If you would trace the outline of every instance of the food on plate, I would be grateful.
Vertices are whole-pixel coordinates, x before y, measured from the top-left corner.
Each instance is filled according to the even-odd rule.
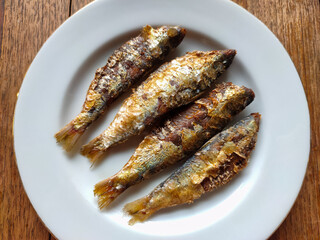
[[[260,113],[253,113],[248,117],[240,121],[234,125],[218,134],[212,138],[191,158],[180,168],[164,181],[155,188],[151,193],[144,197],[135,201],[125,205],[124,211],[132,216],[129,222],[131,225],[137,222],[143,222],[156,212],[161,209],[187,203],[191,203],[205,193],[214,190],[214,189],[227,183],[247,165],[249,157],[255,145],[259,128]]]
[[[57,142],[61,144],[66,151],[70,151],[77,141],[93,121],[95,121],[117,97],[128,89],[133,84],[145,76],[164,59],[172,49],[178,46],[185,36],[186,29],[176,26],[163,26],[155,29],[148,25],[146,25],[138,36],[128,41],[113,53],[109,58],[105,66],[97,69],[95,76],[87,92],[87,95],[80,114],[77,116],[68,124],[57,133],[55,135]]]
[[[153,123],[155,119],[173,109],[180,106],[185,105],[195,100],[206,90],[213,85],[214,80],[225,71],[231,63],[236,53],[236,50],[218,50],[205,52],[199,51],[190,52],[163,65],[148,77],[146,81],[142,83],[132,95],[125,100],[110,126],[101,134],[86,145],[82,147],[81,153],[89,158],[93,163],[102,156],[102,155],[109,147],[121,142],[125,141],[131,136],[138,135],[149,125]]]
[[[133,155],[128,162],[118,173],[111,177],[102,181],[95,185],[94,193],[98,196],[98,203],[100,208],[107,206],[119,195],[128,188],[144,180],[161,171],[167,167],[187,157],[201,147],[206,141],[219,132],[228,124],[232,117],[241,111],[254,100],[254,91],[245,87],[240,87],[231,83],[221,83],[206,97],[204,97],[185,107],[165,122],[164,126],[160,127],[153,133],[145,137],[138,147]]]

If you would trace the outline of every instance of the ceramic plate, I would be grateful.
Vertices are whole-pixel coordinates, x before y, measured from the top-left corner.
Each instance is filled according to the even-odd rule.
[[[310,141],[309,115],[304,91],[295,68],[287,53],[279,41],[260,21],[240,7],[230,1],[192,0],[140,0],[104,1],[93,2],[66,21],[45,43],[31,65],[22,84],[15,112],[14,133],[16,157],[20,174],[26,191],[39,216],[54,235],[60,239],[212,239],[264,239],[271,235],[287,215],[297,196],[303,180],[308,160]],[[167,24],[180,25],[188,30],[186,38],[171,57],[184,55],[185,51],[223,49],[231,48],[237,50],[237,56],[228,71],[221,77],[221,81],[229,81],[252,88],[257,96],[254,102],[237,119],[254,112],[260,112],[262,116],[261,127],[257,144],[248,167],[229,184],[216,191],[206,195],[192,204],[161,211],[144,223],[131,226],[127,225],[128,217],[123,215],[122,208],[124,204],[141,197],[148,193],[175,169],[170,169],[154,178],[128,190],[113,203],[108,210],[100,211],[97,206],[97,200],[93,195],[93,184],[116,173],[127,161],[139,143],[140,137],[113,148],[99,166],[91,168],[88,160],[79,154],[79,148],[104,130],[112,120],[121,103],[129,94],[124,95],[113,104],[105,115],[95,123],[83,137],[72,153],[67,154],[56,143],[54,134],[75,116],[80,110],[90,83],[97,68],[104,65],[112,51],[134,35],[146,24],[154,26]]]

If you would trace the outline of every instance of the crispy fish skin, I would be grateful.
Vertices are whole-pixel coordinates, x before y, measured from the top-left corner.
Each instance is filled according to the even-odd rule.
[[[190,52],[183,56],[163,65],[156,71],[141,85],[137,89],[130,97],[126,99],[110,125],[105,131],[82,148],[81,153],[86,156],[94,163],[109,147],[118,143],[126,141],[129,137],[139,134],[158,117],[177,107],[188,104],[199,97],[206,90],[211,87],[216,79],[220,75],[229,67],[236,53],[236,50],[219,50],[206,52],[198,51]]]
[[[176,171],[168,178],[154,189],[151,193],[144,197],[133,202],[126,204],[124,208],[125,212],[131,215],[129,223],[131,225],[137,222],[142,222],[149,218],[152,214],[161,209],[187,203],[191,203],[205,193],[210,191],[229,182],[236,174],[246,167],[250,155],[255,146],[257,135],[259,128],[260,114],[254,113],[229,128],[218,134],[207,142],[201,149],[180,168]]]
[[[155,29],[148,25],[146,25],[138,36],[128,41],[113,53],[109,58],[105,66],[97,69],[94,80],[91,82],[81,113],[55,135],[58,142],[69,152],[76,142],[93,121],[103,114],[107,106],[117,98],[121,94],[127,90],[130,86],[142,78],[163,60],[173,48],[176,48],[184,38],[186,31],[185,29],[177,26],[165,26]]]
[[[136,150],[126,165],[115,175],[102,181],[95,185],[94,193],[98,196],[98,203],[100,208],[107,206],[119,195],[128,188],[144,180],[161,171],[171,165],[187,157],[201,147],[206,141],[219,132],[228,124],[232,117],[241,111],[254,100],[254,91],[245,87],[240,87],[231,83],[221,83],[214,90],[210,92],[209,96],[199,99],[165,122],[164,126],[159,128],[153,133],[145,137]]]

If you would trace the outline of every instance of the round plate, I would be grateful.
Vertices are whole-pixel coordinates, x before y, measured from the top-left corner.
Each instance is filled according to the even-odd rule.
[[[310,141],[310,128],[308,108],[302,85],[294,66],[284,48],[276,38],[260,21],[240,7],[229,1],[158,0],[113,1],[95,1],[67,20],[45,43],[31,65],[24,79],[15,111],[14,134],[17,163],[24,186],[32,204],[45,224],[56,237],[60,239],[168,239],[226,239],[264,239],[271,235],[287,215],[297,196],[303,180],[308,160]],[[188,31],[185,39],[171,58],[193,50],[236,49],[238,53],[229,70],[221,77],[221,81],[229,81],[249,87],[255,91],[256,99],[238,118],[259,111],[262,115],[261,127],[256,147],[248,167],[229,184],[205,196],[191,205],[185,205],[158,212],[146,222],[131,226],[127,225],[128,217],[122,214],[123,205],[147,194],[173,171],[175,167],[125,192],[106,210],[100,211],[93,193],[93,184],[116,173],[128,160],[142,138],[135,138],[111,150],[106,158],[99,166],[91,168],[88,160],[79,154],[79,147],[102,132],[112,120],[120,105],[129,93],[125,94],[110,107],[107,113],[88,130],[72,153],[67,154],[56,143],[54,134],[80,112],[89,85],[97,68],[104,65],[112,51],[133,36],[146,24],[154,26],[167,24],[184,26]]]

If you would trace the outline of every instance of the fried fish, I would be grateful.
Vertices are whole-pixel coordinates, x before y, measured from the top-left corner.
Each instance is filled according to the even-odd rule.
[[[165,26],[155,29],[148,25],[146,25],[138,36],[128,41],[113,53],[109,58],[105,66],[97,69],[95,76],[87,92],[87,95],[80,114],[78,115],[68,124],[57,133],[55,135],[57,142],[61,144],[66,151],[70,151],[80,137],[91,124],[94,121],[105,112],[106,108],[120,95],[127,90],[133,84],[145,76],[167,56],[170,51],[178,46],[184,38],[186,31],[185,29],[177,26]]]
[[[137,222],[143,222],[153,214],[161,209],[187,203],[191,203],[196,199],[200,198],[203,194],[227,183],[247,165],[249,157],[255,145],[259,128],[260,114],[255,113],[240,121],[231,127],[223,131],[212,138],[191,158],[186,163],[163,182],[156,187],[151,193],[144,197],[135,201],[125,205],[124,211],[132,217],[129,222],[131,225]]]

